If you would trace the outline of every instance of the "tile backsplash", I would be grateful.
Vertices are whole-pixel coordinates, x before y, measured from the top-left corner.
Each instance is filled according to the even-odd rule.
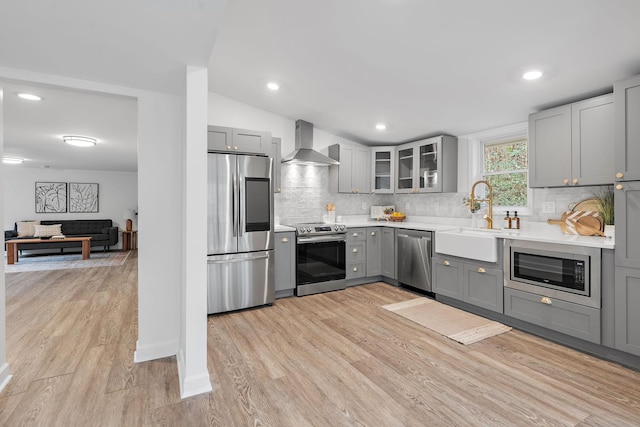
[[[330,203],[336,204],[336,215],[362,215],[369,214],[371,205],[393,205],[408,216],[426,216],[460,218],[470,218],[471,214],[461,200],[470,193],[408,194],[389,195],[371,194],[347,194],[331,192],[329,188],[329,167],[282,164],[282,192],[275,194],[275,217],[282,224],[290,224],[300,222],[321,221],[326,213],[325,204]],[[582,200],[592,197],[593,187],[572,187],[568,188],[532,189],[533,211],[530,215],[519,215],[530,221],[543,222],[550,218],[560,217],[561,213]],[[552,202],[556,208],[554,212],[543,212],[543,206]]]

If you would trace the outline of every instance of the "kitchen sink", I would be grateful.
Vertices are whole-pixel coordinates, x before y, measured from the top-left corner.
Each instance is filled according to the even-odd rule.
[[[490,262],[498,262],[498,240],[495,236],[502,230],[483,229],[459,228],[457,229],[442,231],[436,231],[435,236],[435,252],[459,257]]]

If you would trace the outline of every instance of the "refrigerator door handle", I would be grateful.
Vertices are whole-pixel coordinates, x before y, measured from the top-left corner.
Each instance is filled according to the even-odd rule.
[[[246,184],[244,181],[244,176],[238,169],[237,176],[237,183],[239,191],[238,192],[238,208],[236,217],[238,221],[238,237],[241,237],[243,235],[243,231],[246,225],[245,222],[244,210],[246,209],[245,193],[246,189]]]
[[[249,257],[236,258],[226,257],[223,259],[208,259],[207,262],[209,264],[225,264],[243,262],[259,260],[264,259],[269,259],[269,254],[263,254],[265,255],[260,255]]]
[[[234,173],[232,179],[232,201],[233,221],[232,228],[233,226],[232,235],[234,237],[238,237],[238,208],[237,191],[238,193],[237,175],[238,174]]]

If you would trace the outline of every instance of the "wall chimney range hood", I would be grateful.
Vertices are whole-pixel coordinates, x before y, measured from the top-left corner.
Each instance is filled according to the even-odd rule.
[[[321,166],[338,165],[339,162],[324,155],[313,149],[313,124],[302,120],[296,120],[295,145],[295,150],[283,159],[281,163],[297,164],[316,165]]]

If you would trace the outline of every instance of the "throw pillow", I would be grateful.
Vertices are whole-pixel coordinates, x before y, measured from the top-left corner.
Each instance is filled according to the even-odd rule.
[[[39,225],[41,221],[37,220],[38,221],[23,221],[17,222],[17,227],[18,237],[30,237],[34,236],[35,232],[34,225]]]
[[[51,225],[34,225],[35,232],[33,237],[45,237],[59,235],[61,234],[61,224],[55,224]]]

